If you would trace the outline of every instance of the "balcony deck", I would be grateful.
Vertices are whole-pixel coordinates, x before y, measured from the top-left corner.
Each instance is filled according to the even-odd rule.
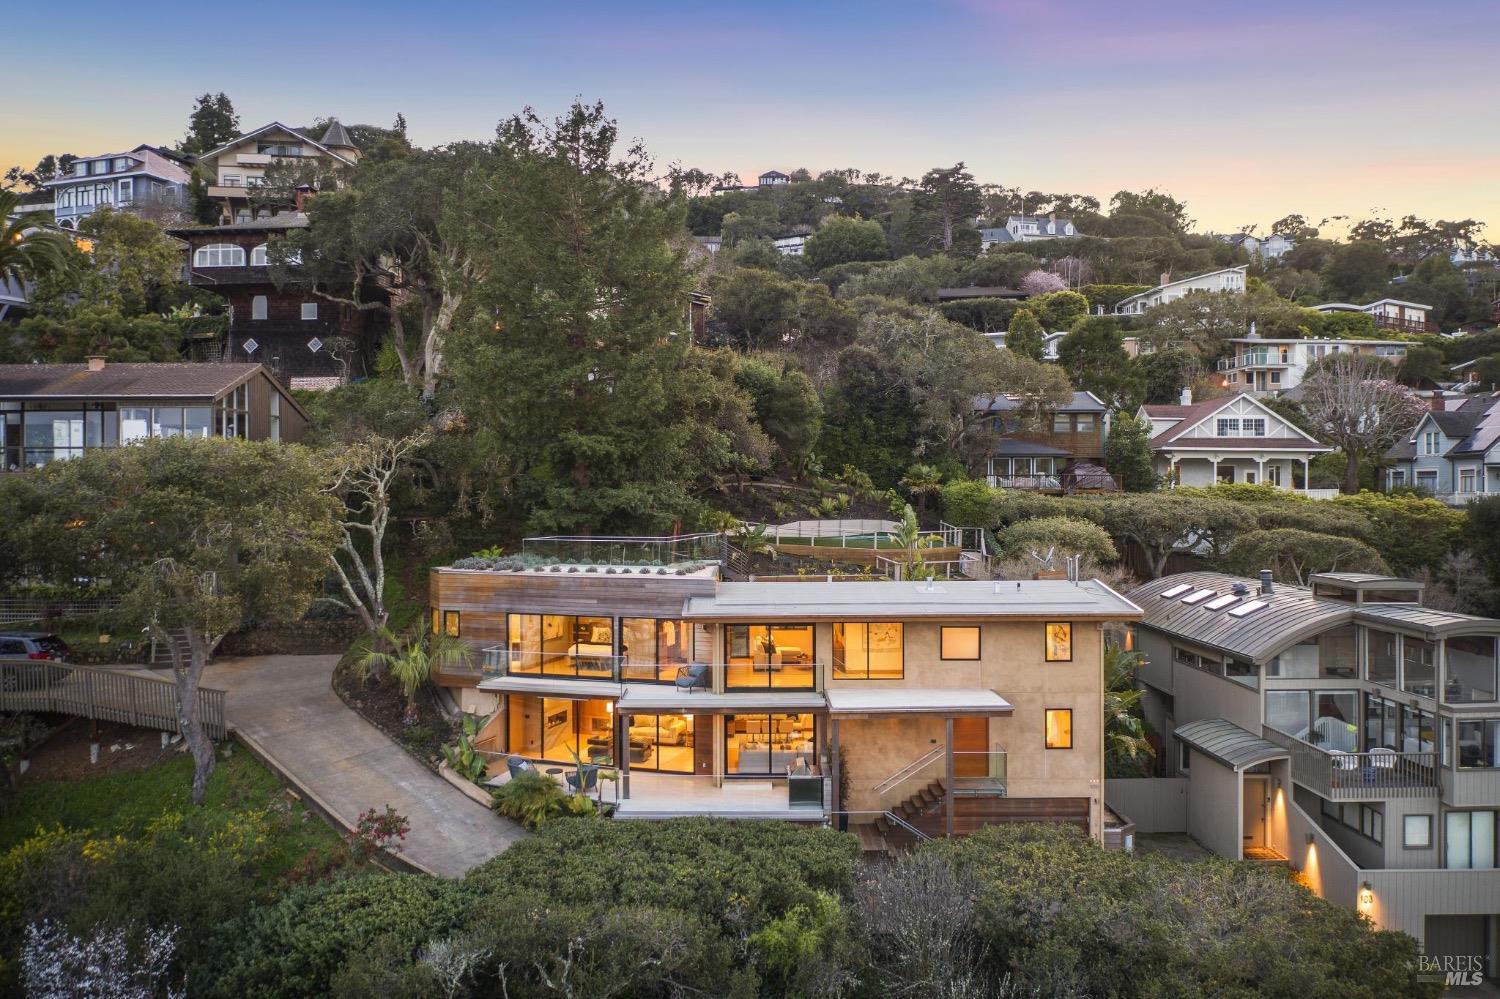
[[[828,814],[828,781],[817,777],[824,785],[824,800],[819,804],[792,805],[789,800],[788,781],[783,778],[729,778],[716,786],[712,778],[705,776],[644,773],[633,770],[630,775],[630,798],[624,798],[621,782],[607,782],[601,793],[604,801],[616,803],[616,817],[620,819],[660,819],[693,816],[739,819],[765,819],[822,823]]]
[[[1292,779],[1328,800],[1386,800],[1395,798],[1434,797],[1441,793],[1435,752],[1400,753],[1380,750],[1364,753],[1340,753],[1326,751],[1266,726],[1262,731],[1265,739],[1290,750]]]

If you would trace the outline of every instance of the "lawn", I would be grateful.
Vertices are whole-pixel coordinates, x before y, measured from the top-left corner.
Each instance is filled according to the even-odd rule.
[[[134,839],[161,815],[175,812],[188,813],[195,808],[190,802],[192,759],[184,754],[147,768],[75,781],[24,781],[12,807],[0,816],[0,852],[6,851],[42,828],[62,828]],[[243,748],[233,743],[229,759],[221,755],[210,780],[203,808],[215,818],[227,818],[264,810],[274,816],[271,847],[262,873],[273,877],[290,869],[312,850],[325,856],[342,856],[345,849],[341,836],[287,793],[277,777],[254,760]]]

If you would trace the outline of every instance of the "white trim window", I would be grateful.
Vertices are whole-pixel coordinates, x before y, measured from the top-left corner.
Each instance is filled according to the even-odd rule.
[[[117,204],[129,204],[133,199],[134,183],[133,179],[122,179],[117,181],[118,188],[117,199]]]
[[[1471,494],[1476,492],[1476,470],[1472,468],[1462,468],[1459,472],[1459,493],[1464,494]]]
[[[305,321],[314,320],[318,319],[318,302],[304,302],[301,306],[301,318]]]
[[[268,317],[268,300],[266,295],[257,295],[252,298],[252,320],[266,320]]]
[[[233,244],[210,244],[198,248],[194,254],[194,267],[215,267],[244,266],[246,257],[243,247]]]
[[[1441,433],[1433,431],[1426,431],[1422,436],[1423,454],[1427,456],[1434,456],[1441,454],[1441,443],[1442,437]]]
[[[253,248],[250,255],[250,266],[268,266],[268,248],[267,244],[262,244]]]

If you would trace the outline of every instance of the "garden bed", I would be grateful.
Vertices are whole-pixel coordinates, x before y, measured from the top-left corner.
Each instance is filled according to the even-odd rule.
[[[362,678],[352,656],[347,654],[334,671],[333,689],[345,704],[392,739],[426,767],[436,773],[442,758],[441,747],[453,743],[457,737],[457,727],[438,704],[436,687],[430,684],[418,691],[416,698],[417,712],[414,720],[407,718],[405,699],[397,683],[388,676],[377,678],[372,675]]]

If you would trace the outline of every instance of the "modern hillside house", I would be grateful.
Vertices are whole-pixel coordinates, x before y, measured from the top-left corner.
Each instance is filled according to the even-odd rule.
[[[1259,395],[1277,395],[1300,386],[1310,366],[1326,357],[1345,353],[1377,356],[1395,365],[1404,360],[1408,348],[1416,344],[1401,341],[1337,339],[1266,339],[1253,336],[1230,339],[1234,356],[1219,360],[1217,367],[1229,389]]]
[[[1245,292],[1247,266],[1242,265],[1218,270],[1172,281],[1170,274],[1162,274],[1160,284],[1146,291],[1127,297],[1118,302],[1113,311],[1115,315],[1126,316],[1142,315],[1154,307],[1174,301],[1193,293],[1206,292],[1241,294]]]
[[[917,838],[963,832],[989,821],[1053,820],[1073,823],[1102,839],[1102,655],[1105,629],[1140,617],[1136,607],[1098,581],[730,581],[719,559],[719,535],[659,539],[528,539],[517,569],[437,568],[430,575],[432,627],[465,640],[482,659],[472,670],[444,671],[439,682],[454,688],[464,709],[487,717],[480,744],[498,757],[520,757],[557,774],[596,757],[619,769],[618,818],[654,818],[694,814],[850,824],[873,849],[888,849],[894,836]]]
[[[1290,863],[1326,899],[1357,908],[1383,928],[1404,930],[1424,942],[1427,954],[1484,955],[1488,976],[1496,974],[1500,919],[1500,677],[1496,672],[1500,621],[1423,608],[1420,582],[1358,573],[1314,573],[1307,588],[1200,571],[1153,580],[1128,594],[1145,612],[1134,638],[1149,662],[1141,672],[1146,718],[1164,740],[1164,761],[1186,793],[1185,830],[1222,857]],[[1157,781],[1129,781],[1111,793],[1111,801],[1147,829],[1146,813],[1121,795]]]
[[[308,418],[286,389],[257,364],[181,363],[108,363],[102,358],[92,358],[85,364],[0,365],[0,453],[5,471],[15,471],[80,456],[88,449],[124,445],[143,438],[167,436],[222,437],[295,442],[302,437]]]
[[[125,152],[111,153],[73,160],[66,174],[47,181],[43,185],[53,197],[52,211],[58,227],[74,230],[80,221],[100,207],[108,206],[117,210],[140,210],[157,209],[176,213],[181,209],[189,177],[189,171],[184,157],[160,147],[141,145]]]
[[[1387,298],[1363,305],[1335,302],[1312,306],[1317,311],[1325,313],[1346,312],[1357,312],[1371,316],[1377,327],[1411,333],[1438,332],[1440,328],[1428,318],[1434,306]]]
[[[274,166],[325,165],[329,166],[352,165],[358,161],[360,152],[346,128],[335,120],[330,123],[318,138],[276,122],[261,126],[197,157],[197,164],[206,179],[208,196],[221,205],[221,222],[249,221],[264,210],[268,216],[274,207],[253,203],[256,189],[268,186],[268,169]],[[293,207],[289,193],[280,207]]]

